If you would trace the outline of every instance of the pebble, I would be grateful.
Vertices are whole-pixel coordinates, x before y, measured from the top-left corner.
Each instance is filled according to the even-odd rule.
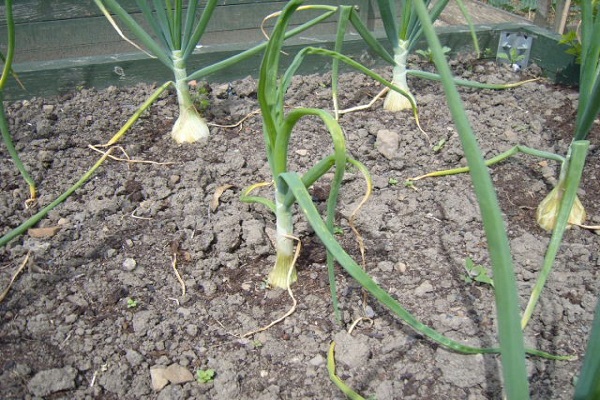
[[[310,360],[309,359],[309,364],[316,367],[324,365],[326,361],[325,359],[321,354],[317,354],[317,355]]]
[[[401,262],[399,262],[396,264],[396,268],[399,272],[403,273],[406,272],[407,267],[405,263]]]
[[[382,129],[377,132],[377,137],[375,145],[377,150],[386,158],[391,160],[396,157],[398,151],[399,141],[399,137],[400,137],[398,133],[387,129]]]
[[[133,258],[126,258],[123,263],[123,268],[127,271],[133,271],[136,267],[137,263],[136,262]]]
[[[77,375],[77,370],[72,367],[68,366],[63,368],[49,369],[38,372],[29,382],[27,385],[28,390],[36,396],[40,397],[44,397],[57,392],[73,389],[75,388],[75,379]]]
[[[54,111],[54,105],[43,105],[42,108],[44,114],[49,115]]]
[[[416,296],[421,297],[425,296],[426,294],[434,291],[434,287],[432,285],[429,281],[424,281],[420,286],[416,288],[414,292]]]

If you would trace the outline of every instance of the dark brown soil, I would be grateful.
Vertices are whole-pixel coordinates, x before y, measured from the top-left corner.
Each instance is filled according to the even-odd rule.
[[[213,127],[208,142],[177,146],[168,135],[177,110],[173,93],[165,94],[120,142],[129,158],[171,165],[108,161],[83,188],[48,215],[38,226],[62,228],[48,238],[19,237],[0,250],[0,280],[3,289],[28,252],[32,259],[0,306],[0,386],[3,398],[142,399],[212,398],[217,399],[340,399],[344,397],[328,377],[325,358],[332,339],[336,341],[338,374],[359,393],[378,399],[501,399],[498,356],[465,356],[444,350],[412,330],[371,298],[366,305],[374,324],[360,323],[350,335],[346,331],[352,322],[364,315],[361,289],[340,269],[337,274],[344,325],[335,322],[330,299],[324,250],[299,213],[295,233],[303,241],[298,283],[292,286],[299,308],[281,323],[248,338],[240,337],[283,315],[292,305],[286,291],[266,289],[264,280],[275,260],[268,234],[274,227],[274,217],[262,206],[242,203],[238,196],[247,185],[271,180],[265,157],[260,115],[253,115],[237,128]],[[436,153],[409,115],[383,112],[380,105],[340,117],[352,154],[370,168],[376,186],[372,197],[356,221],[365,242],[368,273],[422,321],[450,337],[471,345],[490,346],[496,344],[493,289],[487,285],[465,282],[465,259],[490,267],[486,244],[468,174],[420,181],[413,188],[402,185],[405,180],[432,170],[464,165],[461,147],[438,84],[412,79],[411,84],[418,101],[422,124],[435,145],[443,138],[447,143]],[[52,201],[78,179],[100,156],[87,145],[106,142],[153,90],[149,85],[130,88],[86,89],[65,96],[7,103],[13,135],[19,152],[39,185],[39,208]],[[486,158],[519,144],[564,154],[570,141],[578,93],[543,80],[506,91],[462,90],[464,102]],[[576,228],[568,231],[555,266],[526,334],[528,346],[559,354],[583,355],[599,290],[599,237],[594,232]],[[534,223],[535,208],[552,187],[559,169],[555,162],[519,155],[491,169],[507,224],[523,307],[540,268],[550,236]],[[230,125],[256,109],[256,82],[249,78],[223,85],[213,84],[208,120],[218,125]],[[581,359],[569,362],[528,359],[532,397],[536,399],[570,399]],[[4,148],[0,149],[0,234],[6,233],[38,210],[24,207],[28,192]],[[329,152],[325,128],[309,118],[299,126],[292,142],[290,169],[304,171]],[[332,107],[328,76],[298,77],[288,94],[288,106]],[[600,224],[598,140],[600,129],[596,123],[580,197],[587,210],[590,224]],[[359,175],[350,171],[341,195],[337,225],[344,231],[338,237],[356,258],[359,249],[347,222],[365,187]],[[150,368],[177,364],[192,372],[215,369],[214,382],[170,384],[160,391],[151,389]],[[453,61],[456,75],[488,82],[521,80],[529,73],[515,74],[495,65]],[[358,74],[343,75],[342,107],[364,104],[381,88]],[[387,129],[400,140],[398,148],[382,148],[378,141]],[[312,193],[320,208],[328,185],[319,182]],[[223,192],[217,210],[209,208],[215,192],[223,185],[234,185]],[[175,253],[177,270],[185,282],[185,297],[172,265]]]

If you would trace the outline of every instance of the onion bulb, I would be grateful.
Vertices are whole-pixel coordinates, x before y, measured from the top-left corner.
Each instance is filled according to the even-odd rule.
[[[560,182],[546,197],[539,205],[536,212],[536,218],[539,225],[547,231],[552,231],[555,227],[560,205],[564,192],[564,185]],[[584,223],[586,217],[586,213],[584,208],[578,197],[576,197],[567,222],[571,225],[580,225]]]

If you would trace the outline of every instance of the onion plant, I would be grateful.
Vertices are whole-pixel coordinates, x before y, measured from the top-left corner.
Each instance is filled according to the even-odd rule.
[[[438,37],[435,32],[426,6],[423,0],[415,0],[413,4],[416,13],[422,25],[424,34],[432,53],[432,57],[441,77],[448,105],[460,138],[470,170],[473,186],[479,205],[494,275],[496,310],[502,369],[507,399],[521,399],[529,397],[528,382],[525,363],[525,354],[523,334],[519,323],[520,317],[516,282],[507,234],[495,191],[491,179],[467,116]]]
[[[409,53],[413,50],[421,36],[423,31],[421,23],[413,7],[413,0],[402,0],[400,6],[401,9],[399,17],[398,16],[396,0],[378,0],[379,11],[383,22],[386,35],[392,46],[393,56],[395,62],[392,74],[392,82],[399,87],[412,96],[407,83],[407,65]],[[410,103],[407,97],[395,92],[390,92],[386,97],[384,104],[384,109],[391,111],[400,111],[410,108]],[[430,18],[433,22],[439,17],[448,4],[449,0],[436,1],[429,13]],[[457,0],[458,3],[464,11],[461,0]],[[430,6],[430,0],[426,0],[426,5]],[[475,37],[474,43],[477,49],[477,41]],[[464,12],[464,15],[468,17],[468,13]]]
[[[12,7],[12,0],[5,0],[5,12],[7,31],[7,49],[6,56],[0,54],[3,63],[2,74],[0,77],[0,130],[3,140],[12,159],[23,178],[29,186],[30,198],[27,203],[35,202],[37,195],[37,190],[35,182],[28,172],[21,160],[14,146],[11,135],[3,101],[4,97],[4,89],[10,75],[17,77],[12,68],[12,63],[15,53],[15,26]]]
[[[445,336],[420,322],[386,291],[376,284],[373,280],[345,251],[334,236],[333,226],[336,203],[346,165],[350,163],[360,170],[370,183],[368,172],[362,164],[349,155],[342,130],[336,119],[325,110],[310,108],[297,108],[285,113],[284,98],[293,76],[304,59],[310,55],[333,57],[364,73],[393,90],[398,88],[360,64],[337,52],[320,48],[306,47],[299,51],[286,71],[280,77],[279,66],[285,30],[294,12],[301,4],[301,0],[290,0],[279,17],[264,54],[259,76],[258,97],[263,117],[263,129],[267,158],[275,185],[274,200],[251,195],[252,191],[261,184],[253,185],[242,193],[242,201],[264,204],[276,214],[276,264],[268,279],[271,285],[286,288],[297,278],[294,270],[293,249],[295,239],[292,215],[294,203],[298,205],[314,231],[328,251],[328,265],[334,310],[337,306],[333,270],[333,260],[337,262],[372,295],[414,329],[436,342],[454,351],[467,354],[488,353],[517,354],[516,358],[524,363],[525,351],[518,322],[509,326],[517,328],[514,338],[509,339],[515,329],[511,329],[508,334],[503,329],[501,333],[502,348],[480,348],[467,346]],[[333,146],[332,154],[322,159],[302,175],[288,169],[288,158],[290,138],[297,123],[304,117],[318,117],[323,123],[330,139]],[[335,168],[328,199],[325,220],[319,213],[307,189],[325,175],[331,168]],[[498,272],[499,280],[496,284],[500,291],[506,292],[506,286],[515,283],[510,265],[504,273]],[[504,313],[517,311],[513,295],[513,301],[500,306],[502,325],[506,325]],[[499,222],[494,219],[493,230],[496,235],[506,235]],[[557,357],[535,350],[526,350],[530,354],[553,358]],[[504,349],[514,343],[512,353]],[[500,253],[505,249],[501,248],[494,253]],[[500,246],[508,244],[501,241]]]
[[[494,160],[499,161],[520,151],[561,161],[561,172],[557,186],[544,201],[538,214],[555,214],[550,225],[553,232],[542,271],[535,286],[529,303],[520,324],[518,302],[510,251],[496,196],[487,170],[452,78],[440,44],[427,17],[427,9],[421,0],[416,0],[415,6],[424,25],[426,35],[434,56],[434,60],[442,78],[449,106],[460,136],[468,163],[466,171],[470,172],[482,215],[494,272],[495,291],[504,380],[508,398],[528,398],[521,330],[527,324],[553,263],[576,200],[576,194],[582,173],[589,144],[587,137],[600,109],[600,35],[600,21],[598,5],[591,0],[582,0],[582,56],[579,99],[574,138],[569,147],[566,158],[519,146]],[[590,393],[592,385],[597,392],[597,383],[600,379],[600,370],[598,366],[598,349],[595,345],[600,339],[597,327],[598,321],[597,317],[590,339],[589,353],[581,375],[586,377],[585,389],[578,388],[578,393]]]
[[[380,15],[384,25],[386,35],[392,46],[392,54],[381,44],[369,29],[364,25],[354,7],[340,5],[340,14],[334,50],[341,52],[348,24],[351,23],[353,27],[375,54],[383,60],[393,66],[392,75],[392,82],[398,90],[390,91],[386,87],[367,105],[353,107],[346,110],[339,110],[338,103],[338,88],[339,62],[336,58],[332,62],[332,81],[333,103],[336,119],[343,113],[369,107],[388,91],[384,104],[384,109],[391,111],[400,111],[406,109],[411,109],[419,126],[416,100],[407,83],[407,76],[413,76],[418,78],[439,81],[439,74],[418,70],[409,69],[407,65],[408,55],[416,46],[423,34],[422,24],[414,10],[413,0],[406,0],[397,2],[393,0],[378,0]],[[455,83],[461,86],[483,89],[499,90],[515,87],[531,81],[527,80],[514,83],[498,84],[488,84],[462,79],[453,78]],[[478,43],[473,24],[467,10],[461,0],[456,1],[469,26],[476,53],[480,54]],[[430,18],[434,21],[440,16],[448,4],[450,0],[441,0],[434,3],[429,9]],[[426,0],[426,6],[430,6],[430,0]],[[398,5],[402,11],[398,17]]]
[[[554,264],[566,228],[570,225],[581,225],[585,222],[586,212],[577,194],[589,146],[588,136],[594,121],[600,113],[600,37],[598,33],[600,29],[600,2],[586,0],[581,3],[582,22],[580,38],[581,42],[579,96],[575,125],[574,136],[565,156],[542,151],[519,145],[486,161],[486,165],[493,165],[519,153],[545,158],[559,162],[561,166],[557,184],[542,201],[537,208],[536,217],[538,224],[544,229],[553,233],[547,249],[542,269],[534,287],[522,319],[522,327],[525,328],[532,315],[542,290]],[[417,180],[422,178],[468,172],[469,167],[432,172],[412,179]]]
[[[416,70],[407,69],[409,54],[413,51],[423,34],[422,24],[414,9],[414,0],[402,0],[397,2],[393,0],[378,0],[378,5],[386,36],[392,47],[392,56],[387,51],[375,50],[385,60],[393,59],[392,82],[403,90],[406,94],[395,92],[389,92],[386,96],[384,103],[384,109],[390,111],[400,111],[411,108],[411,105],[415,100],[407,84],[407,75],[414,75],[422,78],[433,79],[439,79],[438,75]],[[431,0],[425,1],[432,22],[438,19],[451,0],[442,0],[431,3]],[[462,1],[456,0],[457,3],[469,26],[476,53],[479,54],[479,48],[477,39],[471,19]],[[509,87],[505,85],[495,85],[491,87],[482,83],[459,80],[463,85],[475,87],[497,89]]]
[[[217,4],[217,0],[207,0],[199,18],[197,18],[200,0],[189,0],[186,9],[183,5],[183,0],[153,0],[151,6],[149,0],[135,0],[151,30],[147,31],[121,6],[119,0],[94,0],[118,33],[129,42],[134,43],[124,36],[110,13],[114,13],[121,22],[141,43],[150,55],[157,58],[173,71],[180,112],[179,116],[172,130],[172,136],[178,143],[193,142],[209,136],[209,129],[204,119],[199,115],[192,102],[187,82],[204,78],[208,75],[233,65],[264,50],[266,42],[261,43],[238,54],[195,71],[188,75],[188,61],[205,31]],[[286,33],[285,38],[296,35],[336,13],[334,7],[330,7],[327,12],[302,24]]]
[[[120,31],[109,12],[113,12],[119,19],[136,37],[151,55],[155,57],[172,70],[175,80],[175,86],[179,108],[179,115],[172,129],[171,135],[177,143],[191,143],[209,136],[209,129],[205,120],[200,116],[193,103],[190,93],[187,78],[187,61],[199,42],[206,29],[218,0],[208,0],[199,18],[197,16],[199,1],[195,0],[188,1],[187,8],[184,13],[183,0],[152,1],[152,6],[148,0],[135,0],[151,30],[150,34],[115,0],[94,0],[97,5],[119,33]]]

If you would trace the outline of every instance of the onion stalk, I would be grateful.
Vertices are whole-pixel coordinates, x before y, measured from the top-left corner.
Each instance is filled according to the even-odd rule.
[[[0,52],[0,59],[4,64],[2,68],[0,79],[0,133],[9,153],[9,154],[23,178],[29,186],[30,197],[26,202],[26,204],[34,203],[37,198],[37,187],[35,182],[22,162],[16,150],[10,133],[8,121],[3,103],[4,97],[4,88],[10,74],[18,80],[15,73],[12,68],[12,63],[15,53],[15,43],[16,39],[15,30],[15,26],[13,14],[13,4],[12,0],[5,0],[5,8],[7,32],[7,51],[6,56]]]
[[[189,90],[185,65],[185,61],[180,50],[173,51],[173,58],[175,81],[175,87],[177,94],[179,109],[179,115],[173,127],[171,134],[174,140],[178,143],[192,143],[205,138],[209,137],[209,129],[207,123],[198,112],[193,103]]]
[[[413,112],[417,117],[415,98],[408,88],[407,81],[408,75],[431,80],[440,80],[440,75],[421,71],[408,69],[407,59],[409,54],[414,50],[423,34],[423,24],[416,14],[414,0],[406,0],[398,2],[394,0],[377,0],[379,10],[387,38],[391,45],[393,55],[384,48],[362,23],[354,11],[347,12],[347,17],[372,51],[393,67],[392,76],[392,82],[400,91],[388,91],[383,108],[390,111],[400,111],[411,108]],[[363,109],[371,106],[374,101],[365,106],[358,106],[343,110],[338,109],[337,91],[339,71],[337,65],[337,60],[333,60],[332,67],[332,83],[334,108],[336,115],[354,110]],[[433,2],[429,0],[425,0],[425,4],[428,9],[428,14],[431,21],[437,20],[448,4],[450,0],[440,0]],[[455,0],[468,25],[476,53],[480,54],[479,47],[474,26],[466,8],[461,0]],[[457,85],[486,89],[505,89],[519,84],[494,85],[484,84],[477,82],[452,78]],[[340,26],[343,31],[337,33],[335,50],[340,53],[345,32],[346,21],[341,21]],[[374,98],[374,100],[384,95],[387,88]]]
[[[394,47],[394,56],[395,66],[393,67],[392,78],[392,83],[404,91],[405,95],[395,91],[388,92],[384,102],[384,110],[395,112],[409,109],[413,110],[413,105],[409,99],[409,96],[414,100],[407,83],[407,70],[408,46],[409,42],[404,40],[399,40],[398,47]]]
[[[177,143],[192,143],[208,137],[209,133],[208,125],[195,108],[189,90],[188,82],[190,79],[186,73],[187,62],[204,33],[217,4],[217,0],[207,0],[204,8],[198,19],[196,15],[200,1],[189,0],[185,11],[181,0],[173,2],[168,0],[162,2],[154,1],[152,7],[148,1],[136,1],[148,26],[152,29],[151,34],[147,31],[121,6],[117,0],[95,0],[96,4],[120,36],[139,49],[158,59],[173,72],[175,79],[175,86],[179,108],[179,115],[172,129],[171,135]],[[124,35],[110,13],[114,13],[121,22],[140,41],[144,48],[140,47]]]
[[[289,207],[284,204],[284,197],[281,191],[276,189],[276,205],[276,262],[271,272],[269,273],[267,281],[272,287],[282,288],[286,288],[291,284],[297,281],[297,274],[294,259],[294,243],[291,237],[293,236],[293,224],[292,213]]]
[[[306,47],[299,51],[281,78],[279,72],[279,61],[285,29],[293,13],[301,4],[301,0],[290,0],[281,14],[272,33],[261,65],[258,92],[258,96],[263,118],[263,129],[267,157],[275,185],[275,200],[250,195],[250,191],[265,184],[256,184],[242,192],[242,201],[265,205],[276,214],[277,222],[277,234],[276,247],[278,263],[277,270],[270,275],[270,283],[281,285],[284,271],[293,273],[293,265],[286,264],[290,253],[286,250],[293,229],[291,214],[293,205],[297,204],[310,225],[327,250],[333,303],[336,310],[335,279],[331,280],[334,260],[368,292],[413,328],[430,339],[450,349],[464,354],[497,353],[502,349],[494,348],[476,348],[456,342],[420,322],[386,291],[382,289],[340,245],[334,235],[334,219],[338,196],[347,163],[352,163],[365,177],[368,183],[366,193],[370,193],[372,182],[365,166],[351,157],[346,149],[344,133],[336,119],[325,110],[310,108],[299,108],[286,112],[284,105],[284,97],[292,79],[306,56],[316,55],[334,58],[367,75],[393,90],[399,89],[356,61],[337,52],[321,48]],[[321,160],[301,176],[287,168],[288,148],[293,128],[301,118],[315,116],[325,124],[329,138],[333,143],[333,153]],[[328,199],[326,217],[320,215],[307,189],[334,167],[335,168]],[[558,359],[548,353],[527,349],[528,354]],[[318,10],[327,9],[326,6],[309,6]],[[506,274],[498,273],[501,281]],[[506,231],[502,229],[500,233],[505,235]]]

